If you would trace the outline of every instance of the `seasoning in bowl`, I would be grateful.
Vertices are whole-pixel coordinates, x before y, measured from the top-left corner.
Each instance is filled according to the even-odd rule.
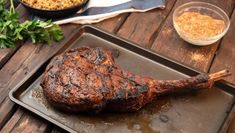
[[[203,2],[188,2],[176,8],[173,13],[173,21],[174,27],[177,32],[182,39],[190,43],[191,44],[202,46],[213,44],[224,36],[228,30],[230,25],[230,21],[228,15],[223,10],[216,6],[209,3]]]
[[[176,18],[176,24],[183,32],[187,33],[187,36],[193,39],[204,39],[215,36],[221,34],[224,30],[225,26],[225,22],[222,20],[216,19],[211,17],[211,16],[200,14],[202,13],[194,12],[186,12]]]

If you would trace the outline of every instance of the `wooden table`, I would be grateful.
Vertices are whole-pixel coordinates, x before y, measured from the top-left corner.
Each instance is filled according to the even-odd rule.
[[[235,0],[202,0],[208,2],[209,2],[218,6],[224,10],[231,17],[231,26],[228,32],[224,38],[213,45],[202,47],[193,46],[188,44],[181,39],[179,37],[173,27],[172,22],[172,13],[176,7],[186,2],[192,1],[194,0],[167,0],[166,8],[163,10],[157,9],[144,13],[133,13],[123,14],[111,19],[99,23],[94,25],[104,30],[112,33],[136,43],[140,45],[153,50],[163,55],[174,59],[184,64],[204,72],[215,72],[215,71],[227,68],[234,73],[225,79],[229,82],[235,84],[235,33],[234,35],[235,27]],[[81,25],[66,24],[62,26],[65,33],[65,39],[58,44],[55,44],[51,46],[45,45],[34,45],[29,41],[18,43],[16,48],[12,49],[0,49],[0,128],[1,132],[20,132],[24,133],[29,132],[65,132],[61,129],[41,118],[11,102],[8,96],[8,92],[23,78],[34,69],[34,67],[40,64],[50,57],[61,48],[64,43],[69,39],[71,34],[75,32]],[[21,5],[18,5],[17,10],[21,15],[21,19],[23,20],[27,19],[29,15]],[[233,121],[231,118],[231,123],[228,127],[227,131],[230,133],[235,132],[235,117]]]

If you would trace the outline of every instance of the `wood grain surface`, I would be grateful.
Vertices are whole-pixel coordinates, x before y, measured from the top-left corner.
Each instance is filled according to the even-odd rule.
[[[200,47],[189,44],[181,39],[178,35],[174,29],[173,24],[173,20],[172,15],[175,8],[187,2],[191,1],[193,0],[178,0],[175,5],[169,16],[167,18],[159,34],[153,44],[152,48],[153,50],[166,56],[174,59],[184,64],[202,71],[207,72],[213,59],[218,46],[220,43],[220,41],[214,44],[208,46]],[[225,3],[224,0],[202,0],[216,5],[225,10],[228,15],[230,16],[233,10],[235,2],[234,0],[227,0]]]
[[[232,75],[224,79],[228,81],[228,82],[233,83],[235,84],[235,31],[234,33],[235,25],[235,10],[231,18],[231,23],[230,28],[228,31],[228,32],[222,40],[222,42],[220,46],[216,52],[216,55],[212,64],[212,66],[210,70],[210,72],[213,72],[218,71],[225,68],[231,71],[232,73]]]
[[[21,46],[24,42],[19,42],[16,44],[16,48],[0,49],[0,70],[2,67],[10,58]],[[29,15],[27,11],[26,13],[25,7],[24,9],[23,6],[18,6],[16,9],[20,16],[19,16],[21,21],[26,21],[24,20],[28,19]]]
[[[216,5],[222,8],[231,18],[231,26],[226,36],[221,40],[216,43],[209,46],[201,47],[194,46],[187,43],[180,39],[173,27],[172,22],[172,14],[175,8],[182,4],[193,0],[166,0],[166,9],[157,9],[144,13],[129,13],[123,14],[111,19],[96,24],[94,25],[104,30],[110,32],[144,47],[149,48],[168,57],[172,58],[182,63],[205,72],[212,72],[226,68],[230,69],[234,73],[229,77],[225,79],[229,82],[235,85],[235,64],[234,66],[235,58],[235,39],[234,35],[235,25],[235,13],[234,9],[235,5],[235,0],[202,0]],[[51,46],[39,44],[35,45],[28,41],[19,43],[16,49],[0,49],[0,132],[20,132],[24,133],[33,132],[46,132],[59,133],[65,132],[64,130],[49,123],[41,118],[18,106],[11,102],[8,96],[9,91],[19,82],[24,78],[38,66],[55,54],[70,38],[81,25],[66,24],[62,26],[65,33],[65,37],[63,41],[59,43],[55,43]],[[21,15],[22,22],[30,16],[25,9],[21,5],[16,9]],[[228,132],[231,133],[235,132],[235,118],[229,127]]]
[[[235,85],[235,31],[234,33],[235,27],[235,10],[231,18],[231,25],[229,30],[225,37],[223,39],[221,44],[216,53],[216,55],[212,64],[212,66],[210,70],[210,72],[214,72],[225,68],[231,71],[232,73],[232,75],[228,77],[225,78],[225,80],[234,85]],[[228,129],[228,133],[235,133],[235,116],[231,122],[231,124]]]
[[[166,8],[164,9],[156,9],[152,11],[144,13],[132,13],[127,19],[120,29],[117,33],[117,35],[121,37],[129,40],[135,43],[148,48],[149,47],[151,47],[152,43],[156,37],[161,26],[164,22],[165,18],[167,17],[173,6],[175,2],[175,0],[168,0],[166,3]]]

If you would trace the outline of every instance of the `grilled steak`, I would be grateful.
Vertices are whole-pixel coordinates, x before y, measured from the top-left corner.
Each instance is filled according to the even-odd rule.
[[[83,48],[73,49],[66,52],[53,58],[47,67],[42,79],[41,85],[43,89],[43,92],[47,100],[54,106],[62,110],[77,112],[85,112],[90,111],[95,112],[99,112],[103,110],[107,110],[121,112],[126,112],[137,111],[159,95],[165,93],[186,88],[209,88],[213,83],[214,80],[228,74],[223,71],[209,76],[205,74],[201,74],[192,78],[176,80],[155,80],[149,77],[137,75],[121,69],[118,65],[115,64],[111,51],[100,48],[95,48],[81,47]]]

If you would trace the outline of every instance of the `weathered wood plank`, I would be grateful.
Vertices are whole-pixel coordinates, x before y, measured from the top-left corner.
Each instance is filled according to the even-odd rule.
[[[47,130],[48,123],[47,125],[46,120],[43,120],[39,119],[39,117],[32,113],[24,110],[24,109],[19,108],[13,117],[9,120],[7,124],[2,130],[2,132],[7,132],[9,131],[13,133],[17,132],[18,133],[40,133],[45,132],[46,128]],[[27,115],[23,115],[26,114],[27,112]]]
[[[1,49],[0,56],[0,60],[4,60],[4,55],[5,55],[10,52],[11,52],[11,49]]]
[[[10,61],[8,61],[6,65],[0,70],[0,80],[1,78],[0,85],[0,104],[0,108],[3,108],[3,110],[0,110],[0,114],[4,114],[0,116],[0,120],[5,120],[10,117],[14,106],[14,103],[11,102],[8,97],[7,97],[10,90],[11,89],[30,72],[36,67],[34,66],[40,65],[45,60],[49,58],[64,45],[61,45],[67,40],[65,39],[59,44],[53,44],[52,46],[44,45],[35,45],[30,42],[26,42],[13,56]],[[65,28],[71,31],[65,31],[65,35],[68,39],[73,32],[77,27],[78,26],[72,25],[68,26],[64,26],[64,28],[67,27]],[[2,102],[6,97],[7,101],[2,103]],[[2,124],[4,124],[4,122],[0,122]],[[0,127],[2,126],[1,124]]]
[[[231,25],[229,30],[227,34],[223,39],[221,44],[217,52],[211,67],[210,72],[214,72],[219,70],[224,69],[226,68],[232,72],[232,75],[228,77],[225,78],[225,80],[235,85],[235,39],[234,35],[235,27],[235,9],[234,11],[231,20]],[[235,115],[228,129],[228,133],[234,133],[235,131]]]
[[[44,61],[49,58],[59,50],[68,39],[77,27],[76,25],[64,25],[63,28],[64,28],[65,38],[61,42],[57,44],[55,43],[50,46],[46,45],[35,45],[33,44],[29,41],[24,44],[14,55],[0,71],[0,80],[1,78],[0,85],[0,104],[2,101],[8,93],[10,89],[16,85],[23,77],[27,76],[27,74],[35,68],[35,66],[39,65]]]
[[[0,60],[0,64],[4,61],[8,60],[11,56],[10,52],[11,53],[16,53],[12,56],[11,60],[6,63],[0,71],[0,103],[0,127],[2,127],[6,121],[8,119],[9,119],[12,114],[14,110],[14,104],[11,102],[7,96],[10,89],[14,87],[23,77],[27,76],[27,73],[33,70],[35,66],[39,65],[45,60],[49,58],[57,51],[58,51],[69,38],[72,34],[74,30],[79,26],[76,25],[65,25],[61,28],[65,29],[65,39],[63,39],[60,43],[56,44],[55,43],[51,46],[45,45],[35,45],[28,41],[21,47],[19,45],[17,48],[13,49],[7,49],[9,50],[2,55],[5,55],[0,58],[5,60]],[[17,9],[17,10],[21,15],[22,21],[23,21],[28,18],[28,12],[20,5]],[[16,52],[14,52],[18,49],[20,49]],[[0,53],[2,53],[1,50]]]
[[[1,96],[8,93],[9,89],[17,83],[21,79],[26,76],[28,72],[32,71],[33,67],[37,65],[41,60],[37,59],[42,57],[42,54],[46,54],[45,49],[53,49],[46,46],[36,46],[34,47],[30,45],[25,48],[25,46],[21,47],[19,52],[17,51],[10,61],[10,66],[14,66],[13,68],[8,68],[7,65],[9,66],[9,62],[3,67],[4,73],[2,74],[12,74],[8,77],[2,82],[0,80],[0,84],[1,85],[7,88],[3,92],[4,94],[0,95]],[[151,20],[146,22],[141,26],[141,32],[137,31],[133,31],[133,34],[128,34],[133,30],[134,30],[133,26],[135,27],[133,24],[137,19],[139,15],[138,13],[134,13],[129,16],[134,18],[128,18],[123,27],[122,27],[118,32],[119,27],[112,26],[115,25],[119,25],[115,22],[121,23],[126,19],[116,20],[108,20],[109,22],[107,24],[103,23],[98,23],[97,26],[107,30],[109,32],[113,31],[116,32],[117,30],[119,35],[144,46],[150,47],[156,36],[159,30],[158,30],[161,25],[162,24],[158,24],[158,26],[150,27],[151,29],[147,28],[152,33],[145,32],[148,24],[152,25],[156,24],[156,18],[151,19],[151,17],[147,17],[146,20]],[[37,118],[36,123],[34,120],[36,119],[35,116],[28,115],[28,112],[23,115],[20,118],[18,113],[14,114],[10,121],[5,125],[3,129],[9,128],[13,131],[18,131],[22,132],[29,131],[40,131],[44,132],[46,130],[48,125],[44,122]],[[5,109],[10,112],[14,104],[5,99],[0,106],[0,113],[1,115],[1,108],[4,109],[4,106],[12,106]],[[138,23],[135,24],[139,27],[139,23],[143,23],[140,20],[146,17],[141,15]],[[24,126],[24,129],[18,126],[23,123],[27,123],[28,128]],[[53,129],[52,132],[63,132],[63,130],[59,129]],[[153,18],[158,11],[153,10],[151,14]],[[23,58],[17,58],[16,55],[24,55],[22,62],[21,59]],[[36,124],[31,127],[28,125],[32,124],[25,121],[29,121]],[[27,50],[31,50],[32,54],[28,53]],[[4,84],[5,80],[7,83],[6,87]],[[0,122],[3,117],[0,115]],[[162,22],[164,21],[164,17],[161,21]],[[162,29],[159,34],[162,34]],[[164,13],[164,10],[160,11]],[[46,52],[52,52],[51,50]],[[201,58],[196,56],[195,58]],[[29,67],[28,64],[32,64]],[[129,25],[131,27],[128,29]],[[1,79],[5,77],[0,77]],[[0,91],[2,88],[0,86]],[[14,124],[9,124],[11,122]],[[164,15],[167,17],[167,14]],[[216,46],[215,50],[218,47]],[[15,67],[13,61],[15,63]],[[112,24],[109,23],[116,23]],[[130,30],[130,32],[127,31]],[[33,60],[36,59],[36,61]],[[168,1],[171,2],[173,1]],[[0,73],[1,75],[1,70]]]
[[[129,15],[127,12],[126,14],[122,14],[114,18],[109,19],[99,23],[95,24],[94,25],[100,28],[105,31],[112,33],[116,33],[117,31],[121,26],[128,16]]]
[[[235,12],[234,10],[231,20],[231,25],[229,30],[225,37],[224,37],[220,46],[217,52],[210,71],[213,72],[223,69],[227,68],[228,69],[232,72],[232,75],[225,78],[228,82],[235,84],[235,39],[234,35],[235,27]]]
[[[235,119],[233,119],[228,129],[227,133],[235,133]]]
[[[117,33],[117,35],[136,43],[146,47],[150,47],[152,43],[157,35],[158,30],[171,10],[175,2],[175,0],[169,0],[167,1],[166,2],[166,8],[164,9],[156,9],[148,12],[142,13],[131,13],[131,14],[120,29]]]
[[[235,117],[231,122],[231,123],[227,132],[228,133],[235,133]]]
[[[16,108],[9,98],[10,97],[6,97],[4,101],[1,103],[0,110],[0,130],[4,125],[10,118],[14,113],[16,109]]]
[[[10,89],[14,87],[22,78],[26,77],[28,73],[30,73],[35,67],[39,65],[52,56],[57,52],[70,37],[72,37],[72,33],[80,26],[76,25],[73,25],[69,24],[71,25],[63,25],[62,28],[64,29],[65,35],[65,39],[61,42],[58,44],[53,44],[52,46],[44,45],[34,45],[30,42],[26,42],[12,57],[4,66],[0,71],[0,79],[2,79],[0,82],[0,104],[6,98]],[[99,27],[108,31],[113,32],[119,25],[126,17],[126,15],[121,15],[119,16],[114,18],[110,20],[105,21],[98,25]],[[4,120],[2,123],[3,125],[5,121],[7,118],[8,120],[10,112],[12,112],[12,108],[14,107],[14,103],[13,103],[9,100],[8,99],[6,103],[5,100],[0,106],[4,108],[4,115],[0,116],[0,120]],[[30,117],[33,117],[31,116],[27,116],[26,112],[24,116],[28,118],[20,121],[20,123],[24,123],[25,120],[35,119]],[[23,132],[29,130],[26,128],[24,128],[28,130],[20,129]],[[30,127],[30,123],[26,123],[29,125]],[[47,128],[48,127],[43,128],[46,130]],[[16,113],[13,117],[17,115]]]
[[[118,22],[120,26],[121,25],[123,21],[124,21],[127,16],[127,14],[123,15],[121,15],[125,17],[120,17],[120,16],[115,19],[110,19],[101,23],[96,24],[96,26],[100,27],[105,30],[110,32],[112,31],[114,32],[118,30],[119,26],[116,26],[116,27],[112,25],[117,25]],[[14,74],[18,72],[15,71],[19,71],[19,68],[18,68],[13,72]],[[10,77],[20,77],[18,76],[13,76],[13,75]],[[23,50],[21,51],[26,51],[24,50]],[[12,61],[14,59],[13,57]],[[25,63],[23,64],[28,64],[26,63]],[[172,2],[172,4],[171,7],[173,4]],[[139,21],[141,22],[140,19]],[[169,8],[168,10],[170,10]],[[159,14],[161,14],[160,12]],[[152,15],[154,15],[153,13]],[[165,15],[167,15],[166,13]],[[17,58],[16,60],[18,60]],[[15,62],[14,60],[13,62]],[[20,62],[19,64],[21,64]],[[20,65],[19,67],[21,67]],[[9,68],[8,66],[7,68]],[[8,81],[7,79],[6,81]],[[10,84],[12,84],[11,82]],[[8,84],[7,86],[9,86]],[[27,54],[26,55],[27,57]]]
[[[226,120],[225,126],[221,129],[221,133],[226,133],[224,132],[229,133],[235,133],[235,107],[234,105],[227,119]]]
[[[172,14],[174,10],[172,10],[171,13],[166,20],[159,34],[153,44],[152,49],[157,52],[174,59],[182,63],[201,70],[202,71],[208,71],[209,68],[212,60],[216,51],[219,42],[216,43],[209,46],[199,47],[191,45],[180,39],[173,27],[173,21]],[[227,0],[226,2],[223,0],[202,0],[216,5],[223,9],[230,16],[232,12],[234,7],[235,1],[233,0]],[[191,1],[193,0],[178,0],[175,5],[174,9],[180,5],[187,2]]]
[[[16,44],[16,48],[0,49],[0,70],[2,67],[10,58],[15,52],[15,51],[19,49],[23,42],[19,42]],[[21,21],[23,21],[29,18],[27,17],[29,16],[24,7],[23,9],[23,6],[18,6],[16,9],[16,10],[19,14],[21,16],[19,16]]]
[[[9,48],[7,49],[0,49],[0,63],[1,61],[0,66],[0,70],[2,67],[7,61],[14,52],[15,51],[14,47],[13,49]]]
[[[21,118],[24,113],[24,111],[23,110],[19,108],[15,113],[13,117],[11,117],[11,119],[6,123],[5,127],[0,130],[0,132],[8,133],[11,132],[11,131],[17,123]]]

